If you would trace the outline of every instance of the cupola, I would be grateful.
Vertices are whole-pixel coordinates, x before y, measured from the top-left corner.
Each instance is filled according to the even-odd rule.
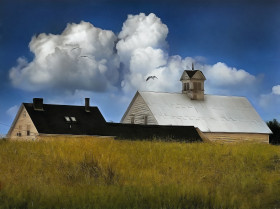
[[[190,99],[195,100],[204,100],[204,82],[206,79],[203,73],[199,70],[194,70],[194,64],[192,64],[192,70],[184,70],[180,80],[182,83],[182,92],[183,94],[187,94]]]

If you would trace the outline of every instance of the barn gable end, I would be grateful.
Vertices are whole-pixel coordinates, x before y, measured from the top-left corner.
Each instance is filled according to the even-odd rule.
[[[141,124],[148,125],[146,124],[153,125],[158,125],[158,123],[155,118],[148,106],[142,97],[139,93],[137,91],[132,101],[127,109],[127,110],[121,120],[121,123],[132,124]]]
[[[22,104],[19,110],[7,135],[8,137],[9,138],[14,139],[18,139],[22,138],[27,139],[34,139],[38,134],[38,132],[28,112],[23,104]]]

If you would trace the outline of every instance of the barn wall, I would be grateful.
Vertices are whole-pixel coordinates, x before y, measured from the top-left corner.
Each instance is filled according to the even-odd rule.
[[[135,140],[151,140],[155,139],[166,140],[171,140],[189,142],[199,142],[203,141],[197,129],[193,126],[167,126],[151,125],[131,124],[111,123],[107,123],[107,125],[104,129],[100,129],[98,135],[105,135],[114,136],[118,139]]]
[[[34,139],[38,134],[38,133],[28,113],[24,107],[20,110],[19,115],[13,126],[9,136],[7,136],[11,139],[15,139],[19,140],[24,139],[22,140],[30,139]],[[27,136],[27,131],[29,127],[30,135],[31,136]],[[18,133],[22,134],[20,135],[22,136],[18,136]]]
[[[208,133],[204,132],[204,134],[210,141],[233,142],[237,142],[246,141],[264,143],[269,143],[269,134],[264,134],[246,133]]]
[[[138,94],[133,103],[128,111],[126,115],[121,122],[121,123],[125,123],[130,124],[131,122],[131,118],[134,117],[134,124],[145,124],[145,118],[143,117],[147,116],[147,125],[157,125],[157,122],[147,105],[141,95]]]

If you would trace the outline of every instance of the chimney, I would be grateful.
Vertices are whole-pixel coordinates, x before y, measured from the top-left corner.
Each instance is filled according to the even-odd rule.
[[[44,110],[43,107],[43,98],[33,98],[33,107],[35,111],[43,111]]]
[[[85,110],[86,112],[90,112],[90,98],[85,98]]]

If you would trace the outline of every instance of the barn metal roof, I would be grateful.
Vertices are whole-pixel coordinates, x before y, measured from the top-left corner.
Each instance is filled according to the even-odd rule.
[[[174,125],[193,126],[197,127],[204,132],[220,132],[243,133],[260,133],[269,134],[271,131],[255,110],[248,100],[244,97],[223,96],[209,95],[205,95],[204,101],[195,100],[191,100],[186,94],[178,93],[143,92],[139,92],[147,104],[157,121],[159,125]]]

